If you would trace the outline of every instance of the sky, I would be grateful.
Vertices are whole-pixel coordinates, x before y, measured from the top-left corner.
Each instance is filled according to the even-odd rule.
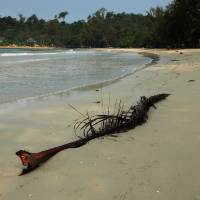
[[[23,17],[26,17],[26,19],[32,15],[35,14],[39,20],[43,19],[46,21],[54,19],[55,15],[59,16],[59,13],[62,12],[68,11],[69,14],[66,16],[65,21],[67,23],[73,23],[74,21],[83,20],[87,21],[87,16],[91,15],[101,8],[103,7],[107,9],[107,12],[114,12],[115,14],[124,12],[129,14],[132,13],[136,14],[140,13],[146,16],[146,12],[152,7],[160,6],[164,8],[170,3],[173,1],[169,0],[0,0],[0,13],[1,17],[9,16],[19,19],[18,14],[23,14]],[[62,21],[62,19],[59,20]]]

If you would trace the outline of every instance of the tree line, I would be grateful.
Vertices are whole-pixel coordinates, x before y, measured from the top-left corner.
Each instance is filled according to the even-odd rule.
[[[54,19],[47,21],[40,19],[34,14],[28,18],[24,18],[22,14],[19,14],[19,19],[8,17],[0,18],[0,35],[6,38],[0,45],[16,44],[22,46],[27,44],[27,38],[34,38],[39,46],[73,47],[124,47],[141,47],[162,48],[171,47],[176,48],[184,46],[190,48],[199,46],[200,40],[200,0],[175,0],[170,4],[168,4],[165,8],[158,6],[155,8],[150,8],[146,15],[130,13],[131,14],[109,12],[103,7],[91,15],[89,15],[86,22],[82,20],[69,24],[64,21],[65,17],[69,14],[67,11],[59,13],[59,16],[55,15]],[[62,17],[63,21],[59,22]],[[30,43],[29,45],[34,45]]]

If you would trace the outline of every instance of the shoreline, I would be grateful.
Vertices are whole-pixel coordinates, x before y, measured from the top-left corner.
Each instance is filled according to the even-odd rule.
[[[154,65],[159,58],[156,54],[154,54],[146,52],[135,52],[133,53],[137,53],[145,57],[152,59],[152,61],[139,68],[136,69],[132,72],[128,74],[123,75],[113,79],[109,79],[105,81],[101,82],[94,83],[89,85],[79,86],[71,88],[61,91],[56,92],[33,97],[28,97],[23,99],[19,99],[14,101],[6,102],[0,104],[0,108],[6,106],[12,105],[13,104],[17,105],[19,103],[20,105],[24,101],[34,100],[38,98],[45,98],[51,96],[58,95],[62,94],[67,93],[73,90],[79,91],[92,90],[92,88],[99,88],[104,87],[117,82],[124,78],[144,69],[147,67]],[[105,51],[107,49],[101,49]]]
[[[1,157],[0,183],[1,189],[0,194],[3,199],[21,199],[25,197],[35,199],[62,199],[68,197],[68,199],[170,199],[199,199],[200,195],[199,155],[200,149],[199,124],[199,95],[200,85],[199,81],[200,67],[200,50],[156,50],[146,50],[144,51],[160,55],[160,59],[157,64],[132,74],[111,85],[107,85],[98,91],[90,90],[81,92],[74,91],[56,96],[43,99],[31,100],[16,110],[12,110],[0,116],[0,144],[1,152],[6,152]],[[68,103],[82,113],[86,114],[86,108],[90,115],[101,114],[100,105],[94,102],[103,101],[106,110],[110,104],[110,110],[114,109],[115,101],[122,99],[126,111],[144,95],[148,97],[160,93],[172,93],[167,99],[155,104],[157,110],[151,108],[148,114],[149,119],[143,125],[124,133],[120,133],[118,138],[107,137],[96,139],[78,149],[69,149],[59,153],[29,174],[21,177],[17,176],[21,171],[22,167],[21,162],[14,153],[20,149],[24,149],[33,152],[37,152],[76,140],[73,131],[74,122],[81,119],[79,114],[66,104]],[[188,80],[196,80],[191,82]]]

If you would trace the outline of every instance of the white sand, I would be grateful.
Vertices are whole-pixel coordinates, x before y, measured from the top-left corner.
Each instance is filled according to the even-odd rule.
[[[133,50],[129,49],[124,51],[148,52],[160,55],[160,60],[158,64],[133,74],[115,83],[103,87],[95,86],[69,92],[65,94],[31,100],[0,107],[0,199],[88,199],[142,199],[157,199],[161,200],[166,199],[174,200],[181,199],[200,199],[200,130],[199,126],[200,112],[199,98],[200,94],[200,50],[172,50],[168,51],[160,50]],[[76,109],[85,114],[87,109],[90,115],[100,113],[100,107],[94,102],[103,100],[106,107],[109,103],[112,110],[116,101],[121,99],[127,109],[139,100],[140,96],[144,95],[148,97],[160,93],[171,93],[172,95],[156,104],[157,110],[151,108],[147,122],[126,133],[121,133],[118,138],[108,137],[101,139],[96,139],[77,149],[68,149],[59,153],[30,173],[23,176],[18,176],[22,169],[22,163],[14,153],[22,148],[31,152],[37,152],[79,139],[73,135],[73,122],[77,119],[83,119],[67,103],[73,105]],[[194,82],[187,82],[194,79]]]

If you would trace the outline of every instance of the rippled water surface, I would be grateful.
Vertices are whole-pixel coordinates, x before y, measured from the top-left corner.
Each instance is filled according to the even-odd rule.
[[[128,52],[102,51],[84,50],[48,50],[4,49],[0,49],[0,105],[2,104],[40,96],[58,93],[82,86],[89,85],[110,80],[113,80],[124,76],[133,72],[137,69],[145,66],[145,64],[150,63],[151,59],[143,56],[136,53]]]

